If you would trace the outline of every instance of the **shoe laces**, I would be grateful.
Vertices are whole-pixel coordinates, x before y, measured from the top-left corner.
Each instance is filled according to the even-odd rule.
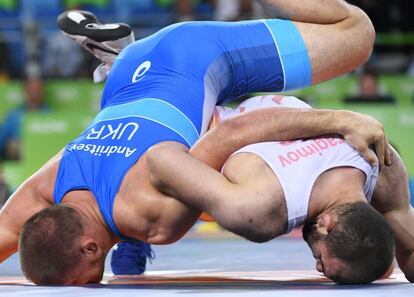
[[[148,258],[148,259],[152,264],[152,260],[155,259],[155,253],[150,244],[147,243],[142,241],[134,241],[132,242],[126,242],[129,244],[119,244],[117,248],[117,251],[119,255],[124,256],[129,258],[133,257]]]

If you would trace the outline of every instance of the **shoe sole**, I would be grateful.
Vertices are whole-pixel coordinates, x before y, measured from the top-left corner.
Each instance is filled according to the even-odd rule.
[[[106,25],[102,25],[96,17],[95,15],[86,11],[67,11],[58,16],[58,24],[61,30],[68,36],[83,36],[96,42],[115,41],[124,38],[131,34],[132,30],[127,24],[121,23]]]

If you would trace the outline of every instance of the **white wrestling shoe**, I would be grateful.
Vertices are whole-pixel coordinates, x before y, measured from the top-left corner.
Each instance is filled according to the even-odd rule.
[[[58,18],[58,24],[63,33],[75,41],[88,51],[103,62],[94,72],[94,82],[103,82],[108,74],[116,57],[126,46],[135,41],[134,34],[129,25],[121,23],[107,24],[101,24],[94,14],[86,11],[74,10],[62,13]]]

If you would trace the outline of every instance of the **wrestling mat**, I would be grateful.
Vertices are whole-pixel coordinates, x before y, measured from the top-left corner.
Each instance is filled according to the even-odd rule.
[[[105,275],[101,284],[102,286],[123,285],[136,285],[141,288],[148,286],[152,287],[157,286],[173,287],[178,285],[195,286],[214,286],[218,285],[249,286],[274,285],[283,286],[304,285],[306,284],[335,286],[345,288],[349,286],[336,286],[329,280],[319,273],[312,270],[296,270],[262,271],[203,271],[196,271],[153,271],[149,272],[144,275],[130,276],[116,276],[109,274]],[[23,277],[0,277],[0,285],[26,286],[33,285]],[[390,278],[377,281],[374,284],[403,284],[408,283],[401,271],[396,270]]]
[[[306,246],[300,239],[282,238],[266,244],[254,244],[239,239],[215,240],[185,240],[170,246],[155,247],[157,258],[148,266],[149,271],[144,276],[113,276],[108,265],[103,282],[95,285],[63,287],[34,286],[26,281],[19,270],[17,256],[0,265],[0,296],[98,296],[102,297],[111,296],[238,296],[246,296],[325,296],[346,297],[350,294],[354,296],[414,296],[414,286],[406,281],[403,274],[397,269],[389,279],[381,280],[369,285],[358,285],[346,286],[336,285],[314,270],[314,262]]]

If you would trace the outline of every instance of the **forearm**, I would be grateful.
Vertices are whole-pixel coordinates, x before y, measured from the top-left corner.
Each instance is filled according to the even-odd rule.
[[[282,141],[334,133],[343,134],[347,127],[346,120],[352,114],[346,111],[338,111],[307,109],[297,109],[270,108],[249,112],[223,122],[215,127],[202,137],[190,151],[192,155],[217,170],[220,170],[225,161],[232,153],[245,146],[254,143],[270,141]]]
[[[400,208],[390,212],[383,214],[385,218],[391,227],[394,234],[395,242],[395,255],[400,268],[410,282],[414,282],[414,211],[408,204],[406,207]],[[399,200],[398,192],[396,195],[389,195],[388,198],[392,204],[393,200]],[[399,190],[398,187],[394,189],[396,193]]]
[[[385,217],[390,225],[393,231],[395,239],[396,247],[396,258],[400,268],[410,282],[414,282],[414,215],[414,211],[409,205],[403,209],[392,212],[389,214],[385,214]],[[395,200],[399,198],[393,195],[388,198]]]
[[[267,12],[273,17],[281,18],[301,22],[319,24],[334,24],[349,18],[352,14],[352,6],[344,1],[340,0],[259,0],[259,1]]]
[[[18,247],[19,236],[24,224],[31,216],[45,208],[51,206],[51,202],[43,197],[40,190],[39,192],[36,187],[41,183],[36,176],[40,173],[36,173],[22,184],[10,197],[0,211],[0,261],[4,260],[17,251]],[[51,180],[44,180],[44,184]]]
[[[156,189],[172,197],[180,197],[181,192],[179,192],[180,186],[175,186],[175,182],[178,181],[180,185],[182,182],[182,177],[176,180],[176,176],[181,177],[184,169],[181,158],[180,159],[181,153],[188,153],[188,149],[181,144],[168,142],[164,142],[151,147],[147,152],[147,159],[150,175],[150,182]]]
[[[404,259],[404,261],[399,260],[397,256],[398,263],[400,268],[404,274],[407,280],[411,282],[412,284],[414,281],[414,252],[411,253],[411,254]]]
[[[7,259],[9,257],[14,253],[17,251],[18,243],[18,237],[17,235],[4,230],[0,230],[0,263]]]
[[[193,157],[188,153],[187,149],[178,144],[174,143],[165,142],[152,147],[147,154],[147,159],[150,172],[150,180],[152,184],[156,189],[180,200],[190,206],[209,212],[211,211],[213,207],[220,208],[219,204],[226,201],[227,195],[232,192],[232,185],[224,176]]]

